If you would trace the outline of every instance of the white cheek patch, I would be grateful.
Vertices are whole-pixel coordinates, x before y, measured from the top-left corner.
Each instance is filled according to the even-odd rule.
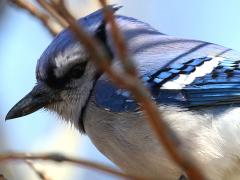
[[[204,62],[201,66],[197,66],[196,69],[192,73],[188,74],[180,74],[176,79],[172,80],[170,80],[165,83],[161,86],[161,89],[182,89],[187,85],[191,84],[197,77],[202,77],[212,72],[224,58],[220,57],[211,57],[213,58],[209,61]]]

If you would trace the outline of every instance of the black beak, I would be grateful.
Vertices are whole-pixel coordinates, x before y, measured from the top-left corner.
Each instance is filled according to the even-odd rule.
[[[13,119],[16,118],[24,116],[34,112],[40,109],[49,104],[54,102],[59,101],[58,93],[55,92],[51,89],[42,84],[37,84],[33,89],[33,90],[22,99],[10,110],[6,116],[5,120]]]

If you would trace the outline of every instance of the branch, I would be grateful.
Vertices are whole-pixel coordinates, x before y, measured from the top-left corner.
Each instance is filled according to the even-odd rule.
[[[107,6],[106,0],[99,0],[99,1],[103,8],[103,12],[105,16],[106,22],[108,22],[110,24],[111,30],[110,32],[114,42],[114,44],[116,47],[116,51],[120,61],[121,61],[124,69],[128,74],[133,76],[137,78],[138,77],[138,73],[134,65],[132,60],[130,58],[129,53],[126,46],[123,36],[115,20],[113,12],[109,6]]]
[[[54,26],[53,22],[50,17],[46,14],[37,9],[34,5],[29,2],[27,2],[23,0],[10,0],[10,2],[14,4],[18,7],[23,9],[27,11],[33,16],[40,20],[42,23],[50,33],[51,34],[54,36],[55,36],[61,31],[55,27],[57,26]]]
[[[29,166],[41,180],[52,180],[50,178],[46,176],[46,174],[37,169],[32,162],[33,161],[27,160],[26,161],[26,162]]]
[[[113,169],[107,166],[93,162],[81,159],[78,159],[65,156],[61,154],[56,153],[46,154],[34,154],[28,155],[30,154],[16,153],[8,153],[6,154],[1,154],[0,157],[0,162],[12,160],[25,160],[23,161],[30,160],[36,160],[53,161],[57,163],[62,163],[66,162],[71,163],[78,166],[82,166],[93,169],[102,171],[103,172],[111,174],[122,178],[136,180],[145,180],[142,178],[125,174],[119,171]]]
[[[57,22],[60,22],[58,23],[62,25],[61,26],[65,28],[68,27],[68,22],[58,14],[58,12],[51,6],[53,5],[44,0],[36,0],[39,4],[40,5],[47,11],[49,12],[49,14],[53,15],[51,16],[55,18]]]

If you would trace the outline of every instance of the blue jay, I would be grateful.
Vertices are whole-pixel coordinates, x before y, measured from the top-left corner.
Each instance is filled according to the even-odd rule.
[[[192,155],[195,159],[197,164],[204,173],[208,179],[215,180],[240,178],[240,172],[240,131],[239,107],[240,99],[240,53],[216,44],[195,40],[177,38],[160,33],[149,25],[134,18],[116,15],[116,21],[125,38],[128,48],[131,53],[140,77],[151,93],[153,99],[161,111],[165,120],[184,142],[186,152]],[[65,29],[55,38],[42,55],[38,61],[36,71],[37,83],[33,90],[15,105],[7,114],[6,119],[11,119],[23,116],[42,108],[55,112],[65,120],[73,124],[81,132],[87,134],[98,149],[106,156],[123,170],[129,173],[152,179],[178,179],[184,172],[170,160],[164,149],[160,146],[139,107],[132,97],[130,93],[115,86],[106,76],[96,68],[82,44],[77,41],[69,29]],[[105,22],[101,9],[77,21],[89,34],[101,41],[110,57],[112,66],[117,69],[121,67],[117,59],[112,39],[109,32],[109,24]],[[118,7],[112,7],[115,12]]]

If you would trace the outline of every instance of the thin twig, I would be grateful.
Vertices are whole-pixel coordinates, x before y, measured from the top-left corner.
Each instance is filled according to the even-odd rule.
[[[78,166],[83,166],[89,168],[90,168],[114,175],[122,178],[138,180],[144,180],[144,178],[137,177],[125,174],[119,171],[104,165],[89,161],[81,159],[74,158],[68,157],[64,155],[56,153],[42,154],[32,154],[14,153],[9,153],[5,154],[0,154],[0,162],[12,160],[36,160],[53,161],[57,163],[62,163],[66,162],[71,163]]]
[[[68,27],[68,24],[65,19],[60,16],[59,15],[56,11],[57,10],[53,9],[51,4],[44,0],[36,0],[39,4],[40,5],[52,15],[52,17],[54,17],[59,23],[60,24],[65,28]]]
[[[96,40],[91,37],[77,24],[75,19],[73,19],[69,12],[64,8],[62,11],[62,17],[66,19],[70,26],[70,29],[75,33],[76,37],[85,47],[89,51],[92,58],[96,65],[109,76],[111,80],[117,84],[121,84],[124,88],[132,92],[137,101],[141,104],[149,122],[157,136],[159,140],[164,146],[171,156],[174,161],[185,171],[190,179],[200,180],[205,179],[201,172],[194,163],[194,162],[184,150],[183,146],[180,140],[161,117],[157,107],[152,101],[150,97],[148,92],[137,79],[127,74],[121,75],[117,74],[109,65],[110,60],[107,54],[103,48],[99,44]]]
[[[103,12],[105,16],[106,22],[108,22],[110,24],[111,30],[110,32],[112,36],[114,44],[116,47],[116,51],[120,61],[122,61],[122,63],[123,67],[126,72],[127,73],[136,77],[138,76],[138,73],[135,67],[133,62],[130,58],[128,50],[122,34],[120,31],[120,29],[117,24],[115,20],[114,15],[112,10],[107,4],[106,0],[99,0],[99,1],[103,8]]]
[[[26,10],[33,16],[40,20],[42,23],[49,31],[53,36],[55,36],[59,33],[59,29],[57,29],[54,25],[53,27],[53,23],[50,17],[46,14],[37,9],[34,5],[29,2],[22,0],[10,0],[10,2],[12,2],[14,4],[18,7]]]
[[[39,179],[44,180],[52,180],[48,177],[47,176],[47,175],[41,171],[37,169],[34,165],[32,161],[28,160],[26,160],[26,162],[29,166],[35,173],[39,178]]]

